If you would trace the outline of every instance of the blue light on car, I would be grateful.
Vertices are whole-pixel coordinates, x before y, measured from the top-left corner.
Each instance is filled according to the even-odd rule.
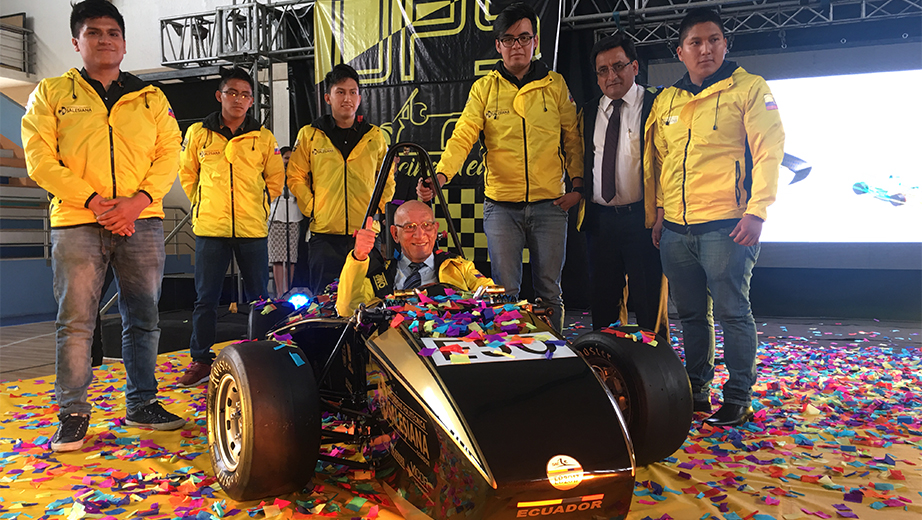
[[[310,302],[310,298],[303,294],[293,294],[287,301],[292,304],[296,309],[298,309]]]

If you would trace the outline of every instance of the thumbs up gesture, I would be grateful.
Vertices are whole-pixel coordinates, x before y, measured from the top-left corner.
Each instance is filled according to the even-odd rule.
[[[367,259],[368,255],[373,248],[375,243],[376,234],[373,229],[373,217],[368,217],[363,228],[356,231],[354,235],[355,239],[355,245],[352,253],[354,258],[359,261],[363,261]]]

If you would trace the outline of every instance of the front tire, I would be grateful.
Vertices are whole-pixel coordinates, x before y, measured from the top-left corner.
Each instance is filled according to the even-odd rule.
[[[207,426],[212,466],[217,479],[226,493],[234,500],[242,501],[284,494],[302,489],[313,478],[320,442],[320,417],[318,392],[311,367],[301,349],[271,341],[242,342],[225,347],[212,365],[207,398]],[[297,366],[293,356],[304,362]]]
[[[687,437],[693,416],[693,405],[691,387],[683,364],[675,352],[662,338],[658,337],[656,346],[602,332],[596,331],[580,336],[571,347],[581,354],[599,375],[616,399],[627,424],[635,455],[637,466],[646,466],[671,455],[681,447]],[[635,326],[616,329],[624,332],[633,333],[641,330]]]

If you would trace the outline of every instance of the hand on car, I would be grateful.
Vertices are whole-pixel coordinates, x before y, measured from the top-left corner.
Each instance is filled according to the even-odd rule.
[[[416,190],[417,192],[418,198],[424,202],[428,202],[434,198],[434,190],[431,186],[431,182],[428,178],[424,180],[421,177],[418,182]],[[436,178],[440,186],[444,185],[448,178],[443,173],[437,173]]]

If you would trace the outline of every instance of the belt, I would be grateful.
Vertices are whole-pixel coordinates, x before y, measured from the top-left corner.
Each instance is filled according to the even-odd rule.
[[[631,204],[616,206],[607,206],[598,204],[594,204],[600,211],[618,214],[625,214],[635,212],[644,212],[644,203],[642,200]]]

